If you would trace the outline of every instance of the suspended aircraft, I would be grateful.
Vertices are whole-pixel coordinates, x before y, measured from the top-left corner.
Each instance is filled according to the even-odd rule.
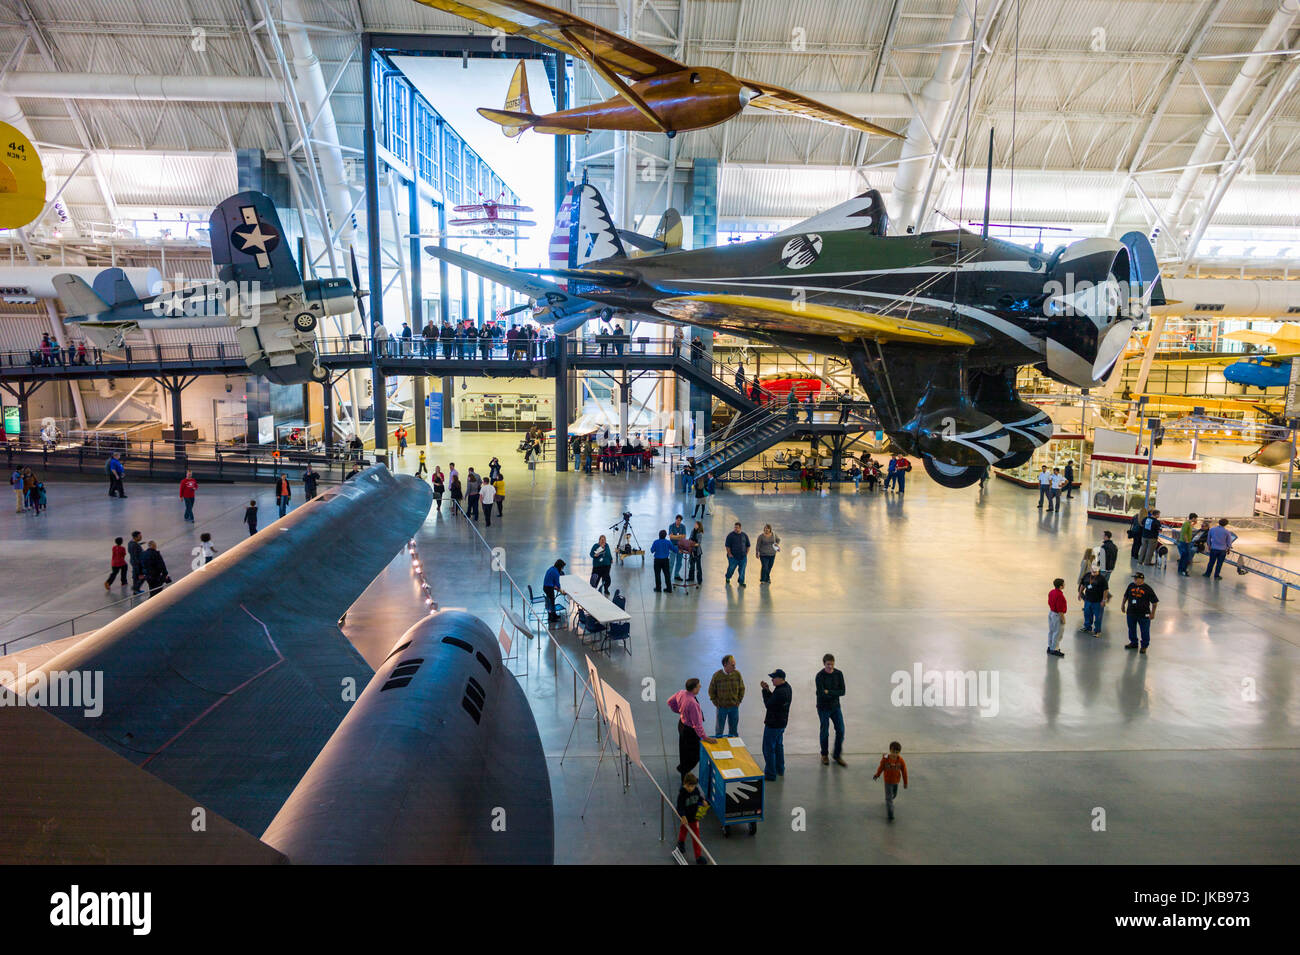
[[[355,255],[352,264],[353,278],[304,279],[290,251],[273,201],[261,192],[243,192],[227,198],[211,213],[210,226],[212,260],[218,268],[218,280],[199,282],[151,297],[139,298],[120,269],[106,269],[90,284],[75,274],[59,274],[53,282],[68,316],[65,320],[102,348],[120,348],[127,334],[136,330],[233,327],[250,372],[282,385],[327,379],[315,349],[315,331],[324,316],[348,314],[360,307],[361,293]]]
[[[424,5],[460,16],[502,33],[527,39],[583,61],[616,90],[616,95],[602,102],[541,115],[532,113],[523,63],[516,70],[502,109],[479,108],[479,114],[501,126],[506,136],[515,137],[528,130],[559,135],[583,134],[598,130],[626,130],[675,136],[678,132],[715,126],[739,114],[746,106],[777,111],[892,138],[904,138],[897,133],[787,89],[756,80],[742,79],[717,68],[687,65],[564,10],[528,0],[418,0]]]
[[[1272,332],[1243,330],[1226,333],[1223,338],[1243,342],[1258,348],[1270,348],[1272,352],[1247,355],[1221,355],[1168,360],[1161,364],[1193,366],[1224,365],[1223,376],[1229,382],[1259,389],[1286,387],[1290,381],[1292,361],[1300,354],[1300,326],[1287,324]]]
[[[31,141],[18,129],[8,123],[0,122],[0,229],[18,229],[30,224],[39,216],[45,204],[46,186],[41,159]]]
[[[568,217],[578,255],[576,267],[516,271],[442,247],[426,247],[430,254],[530,296],[545,309],[539,317],[563,334],[604,310],[616,309],[847,359],[864,387],[884,431],[902,451],[920,456],[929,476],[949,488],[974,485],[988,466],[1015,467],[1050,438],[1054,425],[1042,410],[1019,399],[1015,385],[1016,368],[1029,364],[1068,385],[1092,389],[1105,380],[1148,307],[1165,302],[1153,249],[1144,234],[1078,240],[1047,254],[959,229],[889,237],[883,199],[873,190],[769,239],[724,247],[629,256],[594,185],[576,186]]]
[[[484,199],[480,203],[454,206],[454,211],[458,213],[470,213],[467,217],[448,220],[449,226],[478,228],[480,234],[490,236],[516,236],[516,229],[536,226],[536,221],[517,218],[515,214],[533,212],[532,207],[517,204],[503,203],[498,200]]]

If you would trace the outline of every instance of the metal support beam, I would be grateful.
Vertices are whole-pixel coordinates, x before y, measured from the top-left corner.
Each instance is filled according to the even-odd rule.
[[[569,395],[570,386],[567,347],[567,335],[557,335],[554,344],[556,349],[555,362],[555,382],[554,425],[556,437],[555,442],[555,468],[558,473],[568,471],[568,451]]]
[[[413,378],[413,407],[415,419],[415,441],[417,448],[422,449],[428,442],[428,418],[425,406],[426,392],[426,379],[423,373],[417,373]]]
[[[368,342],[374,342],[374,329],[383,323],[381,232],[379,211],[378,159],[376,145],[372,60],[369,34],[364,34],[362,48],[364,119],[363,139],[366,204],[367,266],[370,288],[380,290],[370,297],[370,328],[365,330]],[[376,453],[387,451],[387,426],[385,381],[372,348],[371,373],[374,438]],[[358,403],[354,395],[354,406]]]
[[[19,381],[13,384],[6,382],[0,381],[0,387],[16,399],[19,409],[21,424],[25,425],[29,422],[28,400],[45,382],[40,380],[32,382]]]
[[[321,383],[322,392],[323,428],[323,440],[327,457],[331,455],[334,447],[334,384],[332,378]]]

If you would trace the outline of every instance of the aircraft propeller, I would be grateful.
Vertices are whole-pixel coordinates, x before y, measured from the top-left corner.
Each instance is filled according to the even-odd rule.
[[[363,329],[366,325],[367,317],[363,299],[369,295],[369,291],[361,287],[360,276],[358,262],[354,247],[350,247],[349,252],[352,277],[353,291],[358,311],[362,320]]]

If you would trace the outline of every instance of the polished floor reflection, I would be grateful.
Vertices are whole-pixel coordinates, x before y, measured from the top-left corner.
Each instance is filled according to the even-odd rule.
[[[784,779],[767,787],[767,815],[756,836],[723,837],[712,815],[701,832],[719,862],[1282,862],[1299,856],[1300,607],[1274,599],[1278,587],[1259,578],[1228,575],[1219,583],[1154,571],[1149,579],[1161,600],[1148,655],[1127,652],[1118,602],[1106,615],[1101,639],[1075,632],[1082,619],[1071,585],[1064,659],[1046,656],[1046,596],[1054,576],[1076,579],[1082,552],[1110,528],[1123,546],[1123,525],[1089,521],[1078,498],[1050,516],[1037,511],[1033,493],[995,480],[985,492],[941,490],[916,470],[905,495],[722,489],[706,517],[705,585],[697,590],[654,593],[652,569],[635,558],[612,573],[632,612],[631,655],[594,656],[604,676],[632,703],[644,762],[670,796],[676,793],[676,719],[664,702],[690,676],[707,682],[725,652],[735,654],[749,690],[741,710],[741,734],[756,751],[763,731],[758,681],[777,666],[788,671],[794,694]],[[269,522],[274,513],[269,488],[203,487],[194,526],[184,524],[174,488],[136,485],[128,502],[109,501],[99,485],[57,483],[47,516],[7,515],[5,579],[23,583],[0,594],[0,640],[102,605],[110,537],[137,527],[158,540],[170,564],[185,567],[199,532],[213,531],[218,546],[239,539],[242,507],[256,495]],[[516,580],[539,591],[543,572],[558,556],[585,575],[590,545],[628,510],[643,545],[695,503],[676,492],[665,469],[625,476],[557,474],[543,466],[532,485],[511,436],[451,434],[428,461],[482,470],[495,453],[506,467],[505,515],[480,531]],[[525,686],[551,762],[559,862],[668,861],[655,790],[635,772],[627,794],[608,755],[598,770],[594,722],[574,719],[572,676],[564,662],[531,652]],[[446,505],[425,522],[417,540],[437,602],[479,613],[495,630],[506,595],[479,540]],[[423,609],[403,553],[350,610],[345,630],[370,661],[380,660]],[[812,684],[827,650],[845,673],[846,768],[821,765]],[[746,588],[723,584],[722,540],[735,520],[753,537],[769,522],[782,539],[771,585],[759,585],[757,560],[751,558]],[[903,743],[912,785],[897,801],[898,821],[886,823],[881,784],[869,778],[893,738]],[[581,667],[585,651],[574,634],[558,637]],[[1122,547],[1114,598],[1126,582],[1127,548]],[[975,698],[959,698],[969,674]],[[714,708],[702,697],[707,726]],[[414,451],[399,468],[414,470]]]

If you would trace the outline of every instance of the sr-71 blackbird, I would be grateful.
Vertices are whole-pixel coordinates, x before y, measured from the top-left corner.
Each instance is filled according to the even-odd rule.
[[[888,237],[884,203],[874,190],[768,239],[725,247],[629,256],[594,185],[573,187],[569,269],[513,270],[441,247],[429,246],[428,253],[528,295],[542,307],[539,317],[563,334],[597,315],[620,310],[848,359],[866,392],[883,428],[901,451],[920,456],[930,477],[948,487],[970,486],[989,466],[1016,467],[1052,436],[1052,422],[1042,410],[1020,399],[1015,386],[1016,369],[1028,364],[1067,384],[1089,389],[1104,382],[1147,307],[1165,303],[1151,242],[1141,234],[1079,240],[1048,254],[958,229]]]
[[[337,622],[423,524],[433,500],[429,484],[375,465],[297,508],[100,629],[49,647],[28,647],[0,660],[0,755],[11,773],[0,793],[0,829],[9,861],[56,863],[262,862],[395,864],[552,863],[554,847],[552,799],[546,759],[528,701],[504,662],[493,629],[467,612],[441,611],[417,620],[386,652],[371,646],[370,664],[345,636]],[[84,677],[99,675],[94,705],[75,689]],[[399,605],[387,619],[408,619]]]

